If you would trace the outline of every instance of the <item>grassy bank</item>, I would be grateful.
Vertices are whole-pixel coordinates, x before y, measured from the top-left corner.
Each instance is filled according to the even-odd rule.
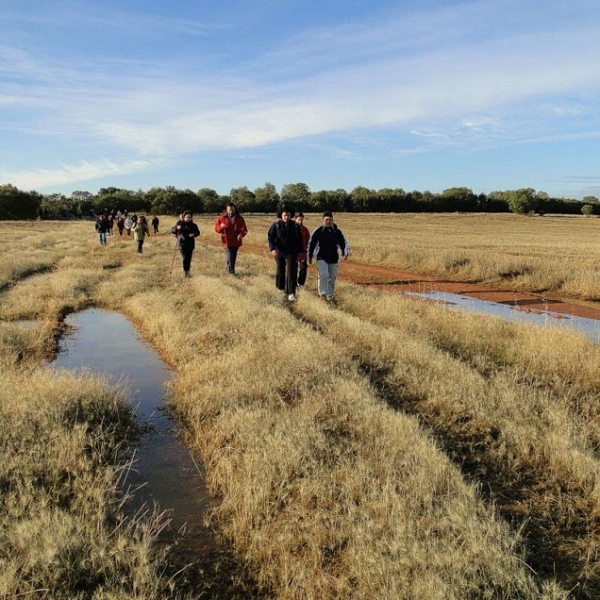
[[[51,354],[65,314],[92,305],[123,311],[175,370],[172,386],[174,409],[186,428],[188,444],[205,465],[207,482],[214,497],[213,523],[266,595],[279,598],[595,598],[599,593],[597,476],[598,406],[597,347],[581,338],[449,311],[397,296],[340,282],[337,306],[324,305],[309,288],[293,306],[285,304],[273,285],[274,266],[264,247],[269,217],[250,217],[247,243],[240,253],[237,279],[225,275],[224,260],[209,218],[199,218],[202,233],[188,282],[180,276],[179,256],[170,275],[173,245],[171,236],[151,237],[140,257],[131,241],[113,236],[105,249],[98,244],[91,223],[0,223],[0,290],[0,366],[9,381],[26,380],[7,387],[0,404],[10,424],[13,461],[26,461],[57,440],[86,450],[90,466],[72,449],[49,453],[42,493],[37,489],[40,473],[27,466],[12,467],[11,473],[23,472],[19,504],[43,505],[28,522],[27,547],[35,549],[37,563],[16,544],[24,513],[8,513],[3,529],[10,532],[2,565],[6,589],[15,594],[40,589],[73,591],[63,567],[87,548],[87,572],[103,573],[101,581],[79,578],[85,590],[119,597],[165,597],[177,590],[177,578],[166,577],[164,556],[151,545],[157,522],[123,522],[115,489],[120,467],[114,464],[130,417],[124,400],[99,382],[37,368],[45,356]],[[501,279],[527,289],[533,269],[553,268],[543,251],[578,236],[580,252],[592,238],[597,220],[565,219],[564,232],[557,236],[558,221],[525,218],[508,224],[506,216],[339,216],[338,222],[350,240],[354,260],[482,280]],[[510,246],[528,274],[502,276],[498,255]],[[575,253],[554,266],[552,290],[566,290],[564,267],[575,282]],[[591,266],[583,266],[577,286],[592,288]],[[440,252],[465,258],[459,267],[439,258]],[[26,234],[30,242],[19,257],[12,246]],[[22,328],[10,322],[35,319],[36,327]],[[86,528],[96,532],[93,549],[86,537]],[[309,287],[315,286],[315,271],[309,271]],[[582,224],[583,233],[570,229],[575,222]],[[26,434],[32,428],[44,436]]]

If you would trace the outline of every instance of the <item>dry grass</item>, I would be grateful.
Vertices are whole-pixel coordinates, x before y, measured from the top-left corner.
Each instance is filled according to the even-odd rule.
[[[360,262],[396,267],[412,272],[433,274],[459,281],[490,282],[501,281],[503,286],[515,289],[549,292],[591,300],[600,300],[600,273],[597,266],[600,262],[600,220],[593,218],[525,217],[517,215],[469,214],[409,215],[367,215],[363,216],[339,215],[336,220],[350,241],[354,259]]]
[[[186,426],[191,447],[203,460],[214,499],[213,522],[269,596],[280,598],[596,598],[600,592],[597,449],[600,442],[598,348],[577,336],[456,313],[386,293],[374,293],[340,282],[337,306],[324,305],[309,290],[288,310],[274,288],[265,239],[270,217],[248,217],[250,232],[239,258],[238,278],[228,277],[211,216],[198,219],[202,231],[189,282],[180,277],[179,256],[170,276],[173,242],[170,236],[151,237],[140,257],[129,240],[114,237],[101,249],[90,222],[64,224],[59,234],[51,223],[32,224],[32,254],[15,270],[15,258],[0,261],[0,367],[12,378],[35,367],[52,348],[64,314],[93,304],[124,311],[177,372],[172,384],[175,410]],[[107,573],[103,584],[88,583],[99,595],[158,597],[177,583],[161,577],[162,556],[152,554],[151,539],[156,524],[140,522],[123,529],[120,543],[106,533],[108,523],[121,523],[114,491],[117,430],[108,426],[105,441],[91,411],[71,428],[64,405],[46,374],[36,371],[36,387],[24,387],[18,405],[44,434],[79,448],[92,435],[91,465],[85,490],[78,487],[79,478],[58,477],[72,463],[85,472],[85,461],[73,450],[59,450],[44,471],[53,474],[40,502],[50,511],[29,522],[26,538],[35,560],[15,547],[20,519],[13,516],[3,526],[10,534],[2,569],[8,590],[69,589],[58,556],[87,556],[95,572]],[[479,281],[501,280],[515,288],[553,290],[594,299],[596,219],[563,219],[481,215],[338,216],[338,223],[350,241],[354,260]],[[115,393],[63,374],[79,389],[67,399],[76,405],[99,394],[109,406],[115,406]],[[14,462],[40,452],[35,439],[13,423]],[[69,546],[95,528],[97,543],[87,555]],[[17,238],[18,225],[1,223],[0,251]],[[34,503],[36,477],[24,467],[23,497]],[[34,565],[19,588],[12,588],[25,563]],[[38,326],[26,329],[9,322],[36,318]],[[81,516],[97,512],[95,525],[76,521]],[[15,411],[8,397],[0,400],[0,409]],[[315,215],[307,217],[309,228],[319,224]],[[61,535],[44,536],[50,526]]]

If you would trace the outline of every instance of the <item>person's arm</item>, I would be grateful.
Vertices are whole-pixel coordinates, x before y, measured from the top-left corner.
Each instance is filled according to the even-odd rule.
[[[247,235],[248,231],[244,218],[240,215],[238,215],[235,220],[239,220],[239,226],[237,230],[237,240],[241,243],[242,239]]]
[[[316,246],[318,242],[319,234],[321,227],[315,229],[310,237],[308,245],[307,254],[308,262],[312,264],[313,255]]]
[[[340,229],[337,230],[339,241],[339,246],[342,253],[343,260],[347,260],[349,252],[349,246],[347,241]]]
[[[277,253],[277,240],[276,223],[273,223],[269,228],[267,236],[270,253],[275,257]]]

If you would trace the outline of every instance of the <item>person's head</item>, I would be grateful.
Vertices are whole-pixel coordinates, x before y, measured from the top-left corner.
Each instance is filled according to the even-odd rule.
[[[192,211],[188,210],[187,210],[182,213],[182,219],[187,222],[191,221],[192,219]]]
[[[333,225],[333,215],[331,211],[325,211],[323,214],[323,225],[327,227],[332,227]]]
[[[233,202],[229,202],[226,206],[226,212],[227,216],[232,217],[236,212],[236,207],[234,203]]]
[[[281,220],[284,222],[288,222],[292,216],[292,212],[290,208],[286,206],[283,206],[281,210]]]
[[[295,221],[300,225],[303,225],[304,218],[304,214],[302,212],[298,212],[295,217]]]

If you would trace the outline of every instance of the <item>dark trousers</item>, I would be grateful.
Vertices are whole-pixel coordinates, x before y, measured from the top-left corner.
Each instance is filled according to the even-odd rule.
[[[180,252],[182,256],[183,262],[183,269],[186,274],[190,271],[191,265],[192,255],[194,250],[186,248],[180,248]]]
[[[297,285],[301,286],[305,285],[307,276],[307,260],[298,261],[298,270]]]
[[[286,256],[279,255],[275,257],[276,265],[276,274],[275,281],[277,289],[284,291],[287,294],[295,294],[297,282],[297,264],[296,255]]]
[[[226,256],[227,267],[230,274],[235,274],[235,268],[237,255],[238,251],[238,247],[225,247],[224,249]]]
[[[138,253],[142,253],[143,249],[143,245],[144,241],[143,239],[139,239],[138,241],[137,239],[137,251]]]

